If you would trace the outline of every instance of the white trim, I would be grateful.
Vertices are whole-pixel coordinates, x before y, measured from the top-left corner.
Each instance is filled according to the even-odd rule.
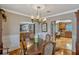
[[[29,22],[22,22],[19,24],[33,24],[35,23]]]
[[[8,12],[19,15],[27,17],[31,17],[30,16],[19,12],[8,9],[2,8],[3,9],[7,12]]]
[[[72,20],[60,20],[56,21],[56,23],[63,22],[72,22]]]
[[[79,8],[77,9],[71,10],[59,13],[47,16],[45,16],[46,18],[53,17],[61,15],[70,13],[75,12],[78,10],[79,10]],[[28,15],[15,11],[3,8],[1,8],[8,12],[20,15],[27,17],[31,18],[30,17],[30,15]]]
[[[79,8],[77,9],[71,10],[59,13],[52,15],[46,16],[46,18],[53,17],[61,15],[70,13],[75,12],[78,10],[79,10]]]

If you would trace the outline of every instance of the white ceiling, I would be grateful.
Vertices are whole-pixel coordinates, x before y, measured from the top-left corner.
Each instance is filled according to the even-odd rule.
[[[67,11],[77,9],[79,8],[79,4],[44,4],[45,8],[44,10],[41,10],[41,15],[44,17],[53,15]],[[33,4],[0,4],[0,8],[4,8],[7,9],[21,13],[26,15],[33,16],[31,15],[36,15],[36,11],[33,7]],[[49,13],[46,11],[51,11]]]

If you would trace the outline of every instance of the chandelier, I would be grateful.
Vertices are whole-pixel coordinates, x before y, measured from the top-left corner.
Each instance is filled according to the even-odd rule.
[[[36,8],[36,15],[38,16],[31,16],[31,18],[32,22],[36,22],[41,23],[46,22],[46,18],[45,17],[41,17],[40,10],[43,9],[41,6],[36,6],[35,10]]]

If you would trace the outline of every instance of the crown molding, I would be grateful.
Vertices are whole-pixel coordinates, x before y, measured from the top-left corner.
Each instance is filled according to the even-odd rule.
[[[52,15],[46,16],[46,18],[58,16],[65,14],[71,13],[75,12],[79,10],[79,8],[77,9],[71,10],[59,13]]]
[[[79,10],[79,8],[77,9],[71,10],[59,13],[47,16],[44,17],[48,18],[53,17],[61,15],[70,13],[75,12],[78,10]],[[27,15],[13,10],[2,8],[3,9],[7,12],[8,12],[19,15],[24,16],[30,18],[30,15]]]
[[[19,12],[8,9],[2,8],[3,9],[7,12],[8,12],[19,15],[27,17],[31,17],[30,16]]]

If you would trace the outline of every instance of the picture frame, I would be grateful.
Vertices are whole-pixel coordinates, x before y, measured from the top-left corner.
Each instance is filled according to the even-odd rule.
[[[24,24],[20,24],[20,32],[31,32],[35,33],[35,24],[30,24],[26,23]]]
[[[42,32],[47,32],[48,28],[47,30],[47,23],[43,23],[42,22],[41,27]]]
[[[28,32],[29,30],[28,24],[20,24],[20,32]]]

